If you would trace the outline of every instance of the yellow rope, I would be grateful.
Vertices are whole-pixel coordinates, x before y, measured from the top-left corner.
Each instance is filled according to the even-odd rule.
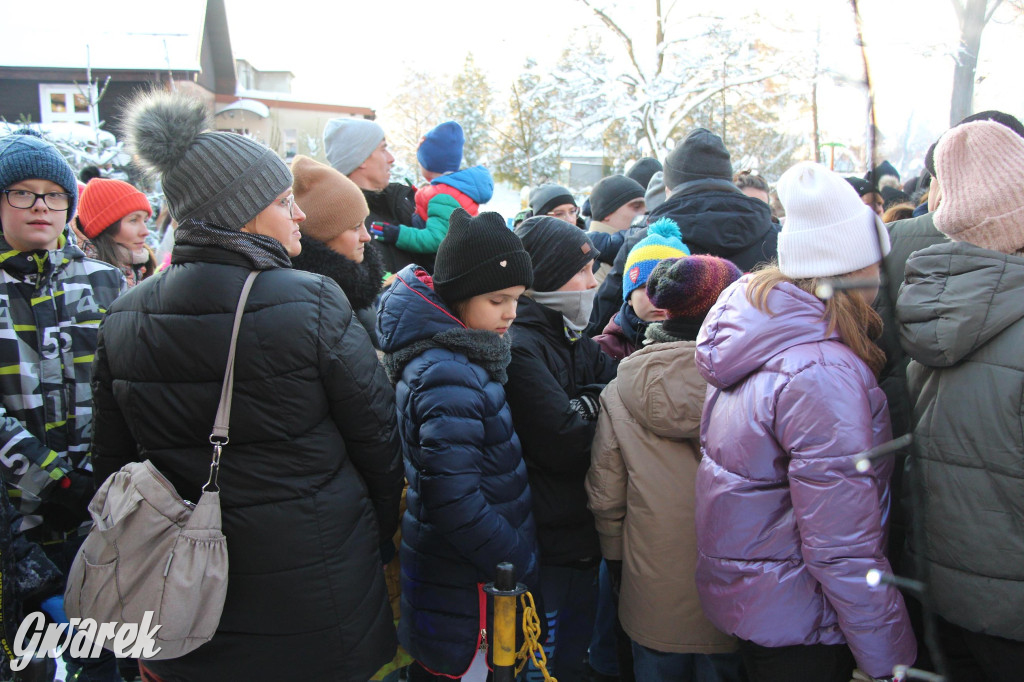
[[[521,673],[527,662],[527,655],[533,662],[534,666],[542,672],[545,682],[557,682],[556,678],[550,676],[546,668],[547,658],[540,641],[541,631],[541,623],[537,612],[532,594],[528,591],[519,597],[523,608],[523,625],[524,641],[523,645],[516,655],[517,664],[515,673],[517,677]]]

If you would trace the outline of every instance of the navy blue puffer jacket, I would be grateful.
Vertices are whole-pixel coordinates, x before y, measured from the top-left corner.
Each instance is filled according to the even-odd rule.
[[[378,332],[385,365],[396,387],[399,427],[402,438],[408,489],[401,550],[402,580],[400,642],[413,657],[430,670],[459,677],[470,667],[483,628],[491,630],[481,584],[492,581],[499,561],[515,564],[517,580],[536,587],[538,564],[535,533],[526,469],[504,392],[505,371],[511,357],[509,339],[487,331],[466,329],[434,292],[429,274],[416,266],[406,266],[382,297],[378,315]]]

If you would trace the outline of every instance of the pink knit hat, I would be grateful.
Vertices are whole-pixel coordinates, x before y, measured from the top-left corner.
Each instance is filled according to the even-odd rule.
[[[991,121],[977,121],[952,128],[940,140],[935,151],[935,165],[941,192],[941,202],[934,216],[935,227],[955,241],[967,242],[983,248],[1009,254],[1024,248],[1024,139],[1005,126]]]

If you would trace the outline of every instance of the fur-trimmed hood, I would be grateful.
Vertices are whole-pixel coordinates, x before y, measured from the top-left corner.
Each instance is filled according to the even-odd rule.
[[[366,244],[363,263],[357,263],[339,254],[323,243],[305,236],[301,238],[302,252],[291,260],[294,268],[323,275],[332,279],[342,288],[354,310],[361,310],[372,306],[381,292],[381,284],[384,271],[382,258],[375,244],[371,241]]]
[[[500,336],[490,331],[469,329],[448,309],[434,291],[432,279],[422,268],[411,264],[398,273],[392,285],[383,294],[378,312],[377,331],[381,349],[384,353],[383,364],[393,383],[397,381],[406,365],[430,348],[442,348],[465,355],[470,361],[487,371],[495,381],[504,384],[507,378],[506,369],[511,359],[511,341],[509,335]]]

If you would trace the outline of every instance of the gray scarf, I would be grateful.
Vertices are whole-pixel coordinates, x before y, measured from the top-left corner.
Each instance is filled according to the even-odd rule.
[[[568,329],[578,333],[583,331],[588,325],[595,298],[598,290],[594,288],[581,291],[560,291],[548,292],[528,291],[527,295],[538,303],[561,313]]]
[[[277,240],[267,236],[247,233],[227,228],[199,219],[188,219],[179,224],[174,235],[176,244],[195,246],[216,246],[245,256],[252,264],[255,269],[264,270],[283,267],[290,268],[291,262],[283,245]]]

